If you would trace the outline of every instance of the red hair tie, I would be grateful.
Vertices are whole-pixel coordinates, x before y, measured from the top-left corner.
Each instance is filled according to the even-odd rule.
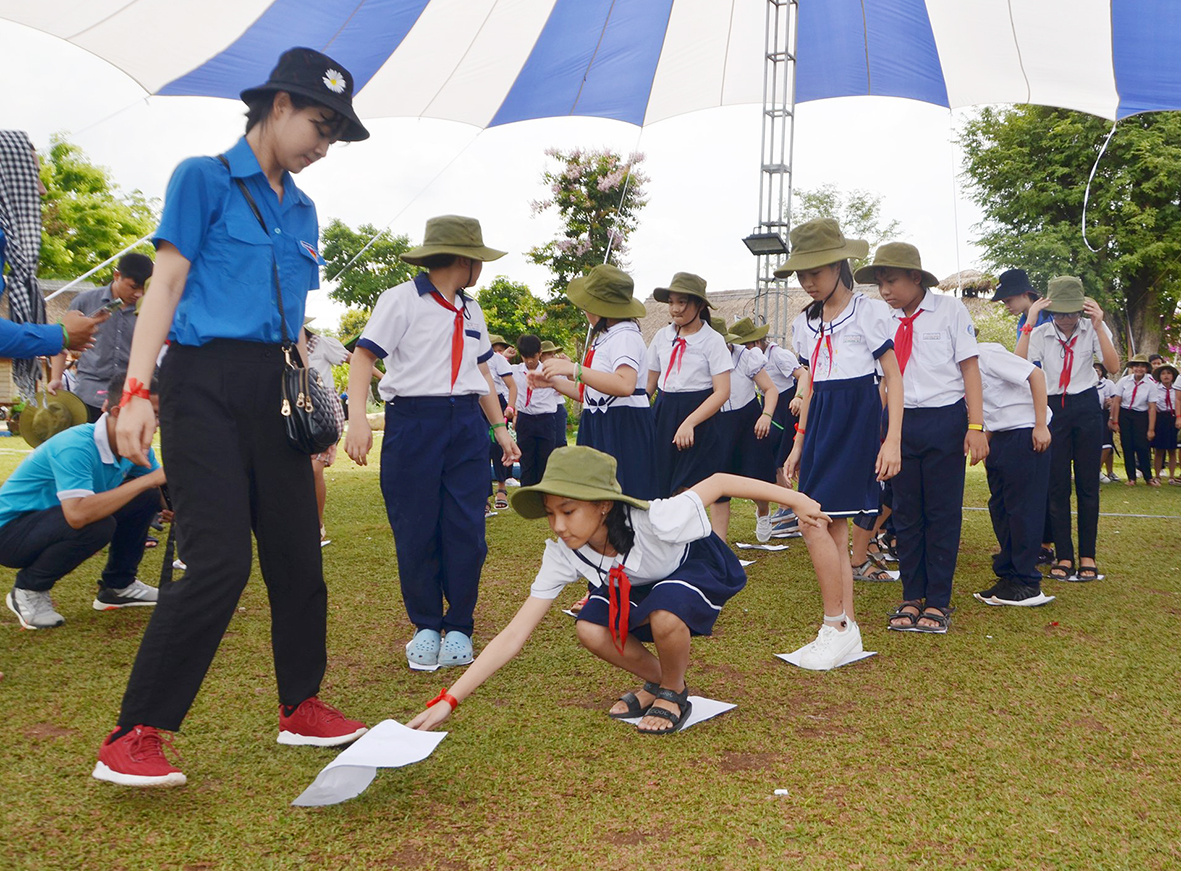
[[[444,701],[448,703],[453,711],[457,708],[459,702],[455,697],[448,693],[447,688],[443,688],[440,692],[438,696],[427,702],[427,708],[431,707],[436,704]]]

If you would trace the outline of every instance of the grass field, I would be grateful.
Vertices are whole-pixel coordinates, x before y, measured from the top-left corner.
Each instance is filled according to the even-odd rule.
[[[695,640],[688,679],[693,692],[737,703],[737,710],[671,738],[643,736],[603,714],[630,681],[578,647],[570,619],[554,610],[522,654],[458,710],[437,753],[419,765],[382,773],[364,795],[343,805],[310,811],[289,805],[334,753],[279,745],[266,597],[259,577],[252,581],[178,742],[189,786],[175,790],[129,791],[90,779],[97,745],[112,725],[148,609],[101,614],[89,608],[101,563],[96,557],[54,588],[63,628],[24,632],[6,609],[0,619],[0,707],[7,730],[0,748],[0,867],[37,869],[426,868],[779,868],[1160,869],[1181,867],[1181,658],[1176,643],[1181,615],[1181,488],[1103,487],[1103,512],[1169,515],[1169,519],[1102,517],[1099,556],[1107,580],[1089,585],[1045,583],[1058,600],[1043,609],[988,609],[969,594],[990,585],[991,530],[985,512],[966,511],[953,629],[944,637],[886,632],[884,614],[899,596],[898,585],[859,585],[858,606],[866,648],[881,655],[829,674],[805,673],[772,657],[811,640],[820,608],[815,580],[801,541],[784,553],[759,555],[746,588],[721,614],[714,638]],[[329,473],[328,526],[334,543],[322,552],[330,592],[329,667],[323,697],[368,722],[412,716],[450,677],[409,673],[401,649],[409,635],[375,468],[360,469],[343,457]],[[477,649],[508,621],[526,594],[548,528],[506,512],[491,520],[476,631]],[[735,502],[734,534],[743,541],[754,535],[751,505]],[[0,478],[20,462],[22,442],[0,439]],[[970,471],[966,504],[985,505],[984,473]],[[140,577],[155,579],[163,548],[147,552]],[[0,570],[5,591],[14,572]]]

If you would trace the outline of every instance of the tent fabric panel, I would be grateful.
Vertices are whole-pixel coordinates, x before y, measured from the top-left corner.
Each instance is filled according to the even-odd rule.
[[[1181,110],[1181,4],[1173,0],[1112,0],[1111,10],[1114,72],[1120,97],[1117,117],[1122,118],[1142,112],[1164,110]]]
[[[797,59],[796,103],[833,97],[866,95],[869,91],[865,23],[860,0],[825,0],[825,2],[802,2],[799,7]]]
[[[643,124],[652,82],[664,40],[673,0],[558,0],[533,50],[489,126],[542,117],[576,115],[611,118],[636,124]]]
[[[948,107],[948,95],[930,21],[924,0],[893,0],[889,2],[865,0],[865,18],[869,51],[869,93],[880,96],[904,97]]]

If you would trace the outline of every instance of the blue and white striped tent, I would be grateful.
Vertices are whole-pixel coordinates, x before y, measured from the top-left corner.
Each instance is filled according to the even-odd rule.
[[[150,94],[235,97],[240,89],[263,81],[281,50],[297,44],[318,48],[346,64],[362,88],[356,102],[363,117],[412,116],[443,118],[484,127],[541,117],[584,115],[642,124],[713,106],[762,102],[765,0],[0,0],[0,17],[56,35],[122,68]],[[866,94],[909,98],[952,107],[984,103],[1037,103],[1076,109],[1113,119],[1147,111],[1181,109],[1181,0],[800,0],[797,101]]]

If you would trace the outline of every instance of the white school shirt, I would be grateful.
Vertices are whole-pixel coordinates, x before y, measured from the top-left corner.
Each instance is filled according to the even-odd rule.
[[[505,375],[513,377],[513,365],[500,353],[494,352],[488,361],[489,370],[497,393],[507,401],[510,394],[509,388],[504,379]]]
[[[953,297],[939,295],[928,289],[915,311],[922,313],[912,322],[913,336],[912,351],[903,376],[904,408],[936,408],[950,405],[964,398],[965,390],[960,363],[979,354],[974,325],[964,303]],[[893,335],[905,313],[903,308],[891,309]]]
[[[707,325],[703,325],[696,333],[679,337],[686,341],[685,351],[670,372],[669,365],[675,341],[678,337],[676,325],[670,324],[657,332],[647,350],[647,367],[650,372],[661,372],[657,387],[662,391],[670,393],[699,391],[713,388],[712,376],[731,371],[733,366],[730,353],[722,336]]]
[[[609,573],[615,565],[621,564],[633,586],[646,586],[661,583],[678,584],[696,590],[686,582],[668,578],[685,562],[691,542],[708,537],[712,531],[708,515],[700,498],[694,491],[686,491],[672,498],[652,500],[647,511],[629,507],[630,521],[635,533],[633,548],[622,558],[604,556],[586,545],[574,551],[559,540],[547,540],[541,566],[530,590],[530,596],[553,600],[566,585],[584,579],[596,588],[605,589]],[[708,603],[717,611],[721,608]]]
[[[996,432],[1035,427],[1036,421],[1032,390],[1028,380],[1031,374],[1036,368],[1032,363],[1010,352],[998,343],[978,343],[978,353],[983,392],[984,425],[987,431]],[[1047,410],[1047,423],[1051,419]]]
[[[308,365],[319,373],[323,384],[331,390],[334,384],[332,369],[333,365],[340,365],[347,361],[349,352],[338,340],[330,336],[322,336],[313,334],[315,339],[308,339]]]
[[[810,372],[813,382],[850,379],[875,374],[877,358],[894,347],[888,306],[880,300],[872,300],[859,293],[854,293],[848,305],[829,323],[821,324],[821,319],[809,320],[805,311],[796,316],[792,328],[792,345],[800,365],[816,370]],[[811,361],[815,353],[816,365],[812,368]]]
[[[764,354],[767,359],[766,370],[771,378],[778,392],[782,393],[791,389],[795,386],[796,380],[793,373],[799,368],[800,364],[795,354],[771,341]]]
[[[1154,389],[1153,398],[1157,405],[1158,411],[1164,413],[1175,416],[1179,407],[1179,400],[1181,400],[1181,392],[1175,387],[1165,387],[1161,382],[1155,382]]]
[[[542,370],[541,364],[534,370],[528,370],[526,363],[522,362],[512,367],[512,374],[517,385],[517,398],[516,407],[518,412],[529,415],[538,415],[553,414],[557,409],[562,397],[555,389],[547,387],[529,388],[528,381],[528,372],[532,371],[540,374]]]
[[[482,310],[472,297],[462,301],[457,294],[455,304],[464,308],[464,350],[455,384],[451,384],[451,355],[454,313],[437,303],[430,294],[432,287],[424,272],[413,279],[383,292],[357,344],[385,360],[387,370],[378,387],[382,400],[391,401],[396,397],[473,395],[483,395],[489,392],[488,383],[477,364],[487,362],[493,354]]]
[[[1146,411],[1150,401],[1156,398],[1156,386],[1146,374],[1138,383],[1133,375],[1129,374],[1121,378],[1115,385],[1115,395],[1120,397],[1120,408],[1135,411]]]
[[[1062,392],[1059,385],[1062,373],[1065,353],[1061,343],[1065,338],[1051,321],[1034,328],[1029,338],[1027,359],[1042,368],[1046,378],[1048,395],[1060,396]],[[1094,358],[1102,359],[1099,337],[1089,318],[1081,316],[1072,338],[1077,337],[1072,348],[1073,362],[1067,393],[1071,395],[1078,394],[1096,386],[1099,379],[1094,369]],[[1104,328],[1110,338],[1111,330],[1104,324]]]
[[[1109,379],[1105,377],[1098,380],[1096,385],[1100,408],[1106,410],[1108,409],[1108,400],[1115,395],[1115,384]]]
[[[622,397],[605,394],[587,385],[583,395],[584,409],[593,412],[605,412],[608,407],[649,407],[649,400],[646,394],[643,374],[646,368],[645,363],[647,352],[640,329],[633,321],[623,321],[597,333],[592,346],[594,353],[589,369],[600,372],[613,373],[621,366],[633,367],[637,374],[636,393],[630,396]]]
[[[767,367],[766,357],[758,347],[749,349],[743,346],[735,346],[732,352],[733,372],[732,370],[730,398],[721,408],[722,413],[742,409],[755,398],[756,391],[755,376]]]

